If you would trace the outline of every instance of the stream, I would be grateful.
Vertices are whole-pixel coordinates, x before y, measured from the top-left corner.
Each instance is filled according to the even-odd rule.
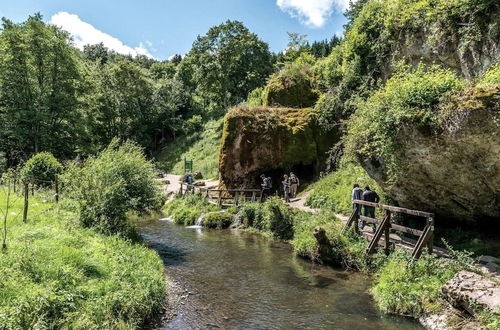
[[[164,261],[166,274],[169,279],[168,317],[156,327],[163,329],[309,329],[423,329],[416,321],[400,317],[384,315],[377,311],[368,292],[370,283],[368,278],[361,274],[313,264],[306,260],[295,256],[290,245],[265,238],[259,235],[235,230],[213,230],[183,227],[168,221],[156,220],[141,221],[138,225],[139,231],[150,247],[156,250]]]

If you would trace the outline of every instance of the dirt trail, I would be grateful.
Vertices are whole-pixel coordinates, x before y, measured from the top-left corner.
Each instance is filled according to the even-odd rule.
[[[170,174],[166,174],[163,178],[159,179],[158,180],[162,182],[162,191],[167,195],[174,194],[178,192],[179,192],[180,188],[181,179],[181,175]],[[205,183],[205,187],[217,187],[219,183],[217,180],[201,179],[203,180],[198,180],[195,182],[203,182]]]

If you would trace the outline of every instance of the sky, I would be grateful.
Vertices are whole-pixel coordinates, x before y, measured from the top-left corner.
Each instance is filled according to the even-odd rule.
[[[342,14],[348,6],[349,0],[169,0],[43,0],[0,0],[0,17],[5,17],[15,22],[22,22],[30,15],[40,11],[45,21],[59,26],[71,33],[76,47],[82,48],[86,44],[92,44],[102,42],[109,48],[123,54],[135,55],[140,54],[161,60],[167,59],[174,54],[184,54],[188,52],[197,36],[205,34],[211,26],[217,25],[229,20],[239,20],[261,39],[269,44],[272,51],[277,52],[285,49],[288,41],[287,31],[306,35],[309,41],[329,39],[335,34],[342,35],[345,18]]]

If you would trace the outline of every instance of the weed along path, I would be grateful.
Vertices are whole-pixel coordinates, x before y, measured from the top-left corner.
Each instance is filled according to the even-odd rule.
[[[158,328],[165,329],[208,329],[212,328],[235,329],[261,328],[270,329],[399,329],[421,329],[420,325],[405,318],[386,316],[377,312],[367,291],[370,284],[368,279],[362,275],[313,264],[296,256],[288,244],[267,239],[262,236],[239,231],[225,230],[191,229],[170,222],[154,219],[138,223],[140,232],[148,244],[159,253],[165,263],[165,272],[172,281],[168,305],[169,314]]]

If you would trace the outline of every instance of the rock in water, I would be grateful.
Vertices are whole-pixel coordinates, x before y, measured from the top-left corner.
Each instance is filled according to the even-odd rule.
[[[324,229],[318,226],[314,230],[313,234],[316,239],[318,244],[316,260],[322,263],[332,263],[332,246],[328,238]]]
[[[498,313],[500,309],[500,285],[491,280],[472,272],[462,271],[458,273],[442,287],[442,291],[448,301],[455,307],[463,308],[473,315],[477,312],[477,308],[490,310],[489,311]]]

